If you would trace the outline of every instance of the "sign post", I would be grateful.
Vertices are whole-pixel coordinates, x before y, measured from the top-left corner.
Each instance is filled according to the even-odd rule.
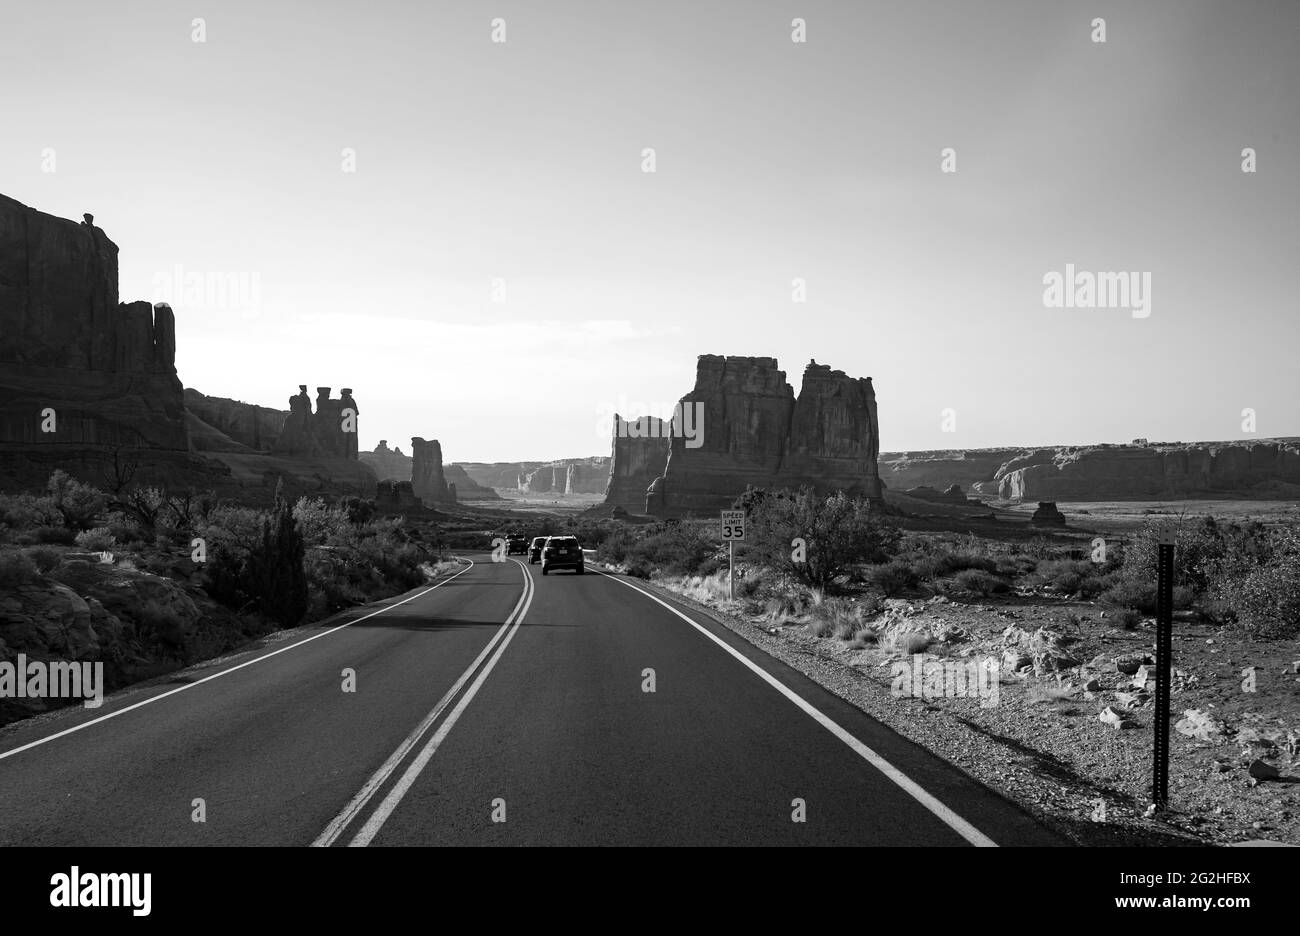
[[[1156,641],[1156,691],[1154,713],[1154,749],[1152,803],[1157,812],[1167,808],[1168,796],[1170,693],[1172,641],[1173,584],[1175,555],[1175,535],[1171,525],[1160,528],[1158,535]]]
[[[734,600],[734,542],[744,540],[745,512],[741,510],[722,510],[721,515],[721,529],[722,539],[728,542],[729,552],[728,601]]]

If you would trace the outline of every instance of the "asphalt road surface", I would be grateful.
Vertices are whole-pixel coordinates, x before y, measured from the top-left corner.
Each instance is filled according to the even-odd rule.
[[[451,579],[280,636],[265,646],[109,696],[99,709],[72,708],[13,726],[0,735],[0,845],[561,845],[717,844],[738,845],[1039,845],[1064,843],[1018,808],[710,620],[621,577],[555,571],[481,554]]]

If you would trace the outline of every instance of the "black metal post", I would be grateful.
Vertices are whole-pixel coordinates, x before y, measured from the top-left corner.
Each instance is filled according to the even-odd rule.
[[[1158,568],[1156,634],[1156,691],[1154,713],[1153,802],[1157,811],[1165,809],[1168,803],[1169,735],[1172,638],[1173,586],[1175,547],[1172,542],[1161,542],[1158,546]]]

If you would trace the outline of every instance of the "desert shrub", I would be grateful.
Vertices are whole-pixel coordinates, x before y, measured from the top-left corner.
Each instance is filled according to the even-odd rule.
[[[1108,577],[1105,564],[1082,559],[1054,559],[1039,562],[1028,580],[1035,584],[1047,585],[1063,595],[1076,594],[1085,599],[1092,599],[1114,584],[1114,580]]]
[[[1010,592],[1010,584],[1003,579],[987,571],[980,569],[966,569],[954,575],[954,580],[959,587],[965,591],[983,597]]]
[[[39,578],[38,568],[32,557],[21,551],[15,550],[0,551],[0,586],[7,587],[14,587],[34,581]]]
[[[24,554],[30,558],[38,571],[42,574],[46,574],[58,567],[62,560],[62,552],[49,546],[36,546],[24,550]]]
[[[806,486],[797,492],[780,490],[768,493],[751,489],[738,503],[748,511],[747,552],[751,558],[771,568],[787,572],[807,585],[828,586],[858,563],[880,563],[892,557],[901,541],[901,532],[884,518],[865,500],[850,497],[842,492],[822,497]],[[794,543],[796,539],[804,540],[803,561],[796,561]]]
[[[307,579],[304,569],[305,546],[293,515],[293,510],[277,490],[275,507],[267,513],[234,509],[214,513],[214,522],[204,529],[210,535],[205,575],[208,592],[215,599],[237,610],[255,609],[282,627],[292,627],[301,622],[308,609]],[[259,521],[260,529],[254,539],[248,527]]]
[[[51,526],[61,523],[61,517],[50,497],[38,497],[28,494],[0,495],[0,522],[18,531],[27,531],[42,526]]]
[[[887,598],[898,597],[917,585],[919,580],[909,563],[905,559],[897,558],[885,563],[869,566],[863,572],[863,579],[871,587],[877,589]]]
[[[922,653],[934,643],[934,636],[916,631],[895,634],[889,643],[894,651],[907,655]]]
[[[829,637],[834,632],[834,626],[831,621],[823,617],[816,616],[806,624],[806,628],[812,636],[819,638]]]
[[[1274,545],[1267,529],[1258,523],[1240,524],[1220,524],[1211,517],[1203,517],[1200,521],[1178,524],[1175,536],[1175,584],[1189,588],[1196,593],[1204,593],[1222,576],[1247,571],[1268,560]],[[1147,524],[1125,548],[1123,568],[1126,575],[1155,578],[1158,552],[1158,524]]]
[[[76,530],[70,527],[50,526],[43,526],[33,529],[32,535],[37,543],[62,545],[69,546],[75,544]]]
[[[182,621],[164,609],[154,599],[150,599],[132,612],[140,637],[147,642],[154,642],[176,652],[184,659],[190,648],[188,636]]]
[[[624,529],[613,531],[596,546],[598,559],[615,565],[623,563],[636,541],[634,536]]]
[[[1127,630],[1135,630],[1139,625],[1143,619],[1143,615],[1137,610],[1130,608],[1125,608],[1118,613],[1117,619],[1122,629]]]
[[[78,481],[60,469],[54,471],[49,479],[47,486],[50,501],[66,526],[74,530],[85,530],[93,526],[96,519],[108,506],[108,498],[97,489]]]
[[[352,525],[345,507],[338,505],[332,507],[326,504],[323,499],[302,497],[294,505],[292,513],[306,545],[321,545],[326,543],[330,538],[343,532],[347,526]]]
[[[94,551],[107,551],[116,548],[117,542],[108,527],[98,527],[76,533],[75,540],[76,544],[82,548]]]
[[[141,532],[141,536],[147,541],[152,541],[156,528],[165,520],[168,508],[168,499],[164,491],[155,487],[133,487],[120,492],[114,505],[118,511],[130,517]]]
[[[629,573],[646,579],[656,571],[664,574],[678,576],[710,575],[720,567],[717,557],[718,543],[707,531],[709,525],[687,521],[661,524],[651,527],[639,538],[627,531],[617,531],[603,541],[597,549],[597,555],[601,560],[626,566]]]
[[[1230,556],[1225,564],[1231,569],[1222,573],[1212,587],[1211,596],[1219,608],[1222,619],[1253,637],[1267,639],[1292,638],[1300,635],[1300,528],[1287,528],[1270,534],[1266,545],[1247,554]]]

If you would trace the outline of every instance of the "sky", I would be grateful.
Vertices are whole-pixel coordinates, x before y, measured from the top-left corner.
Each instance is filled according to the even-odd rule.
[[[121,300],[170,300],[177,313],[177,369],[184,384],[208,394],[284,408],[299,384],[354,389],[362,449],[437,437],[448,461],[505,461],[609,454],[609,413],[663,415],[692,387],[698,354],[775,356],[795,389],[810,358],[875,382],[883,451],[1300,435],[1300,300],[1293,271],[1300,256],[1300,2],[813,2],[809,0],[386,2],[39,2],[0,5],[0,192],[48,213],[79,220],[88,211],[120,249]],[[1044,280],[1073,271],[1134,273],[1151,284],[1144,316],[1118,302],[1049,307]],[[1244,148],[1254,149],[1255,172],[1242,172]]]

